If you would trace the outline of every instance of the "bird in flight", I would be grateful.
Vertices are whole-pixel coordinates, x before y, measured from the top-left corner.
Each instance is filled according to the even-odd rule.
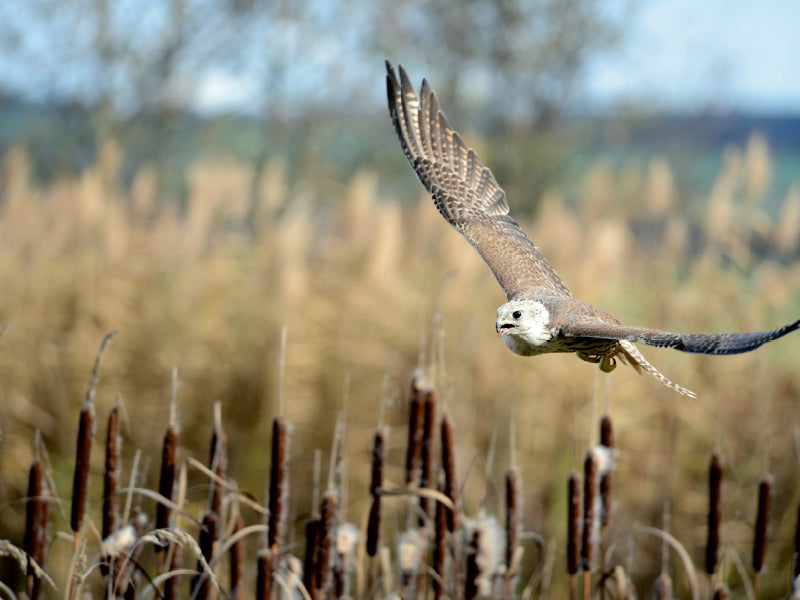
[[[574,352],[582,360],[598,364],[601,371],[610,372],[615,368],[617,359],[641,372],[647,372],[669,388],[689,397],[697,397],[693,392],[671,381],[648,362],[635,346],[634,342],[661,348],[671,348],[690,353],[723,355],[747,352],[798,329],[800,320],[771,331],[709,334],[676,333],[623,325],[609,313],[575,298],[548,261],[510,216],[506,197],[492,173],[452,127],[441,110],[436,95],[424,79],[418,95],[404,70],[399,66],[399,78],[387,60],[387,88],[389,112],[404,153],[426,190],[430,193],[439,212],[477,251],[490,268],[509,300],[497,309],[496,330],[508,348],[524,357],[559,352]]]

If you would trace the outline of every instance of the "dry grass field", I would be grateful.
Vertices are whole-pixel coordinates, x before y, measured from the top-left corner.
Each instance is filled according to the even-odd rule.
[[[246,166],[222,161],[196,165],[189,176],[187,201],[179,208],[158,202],[153,171],[142,170],[127,191],[117,185],[118,152],[109,143],[92,169],[44,188],[32,181],[22,150],[5,155],[0,186],[0,355],[0,537],[23,547],[28,471],[35,454],[35,430],[41,432],[44,469],[52,495],[46,569],[58,589],[44,585],[46,597],[66,597],[70,589],[103,595],[99,555],[106,418],[118,402],[122,441],[122,485],[158,490],[162,442],[170,418],[171,372],[176,367],[180,384],[176,392],[185,513],[176,525],[197,540],[209,493],[209,476],[188,458],[207,463],[217,402],[227,437],[225,524],[240,512],[247,526],[263,524],[270,472],[273,419],[281,412],[289,424],[287,527],[280,554],[304,557],[304,525],[320,504],[314,493],[314,454],[321,450],[321,481],[336,480],[337,523],[352,523],[362,532],[349,585],[354,598],[432,592],[433,579],[423,567],[418,593],[401,578],[397,543],[417,527],[405,496],[382,497],[384,561],[364,556],[374,430],[381,422],[389,428],[382,489],[404,488],[410,381],[416,368],[423,369],[437,394],[437,417],[447,413],[455,425],[455,450],[463,519],[506,519],[505,472],[516,464],[521,484],[521,531],[539,536],[525,535],[514,597],[567,598],[567,479],[572,470],[583,472],[584,450],[597,443],[600,416],[612,416],[616,441],[613,513],[605,543],[618,540],[606,566],[621,566],[644,598],[663,569],[673,578],[675,597],[690,598],[686,569],[674,549],[665,554],[659,537],[626,533],[635,524],[667,530],[682,544],[696,567],[702,596],[710,597],[705,561],[709,461],[715,452],[723,465],[719,574],[739,598],[748,596],[759,477],[769,472],[773,480],[765,563],[760,583],[763,598],[789,595],[800,485],[800,336],[794,334],[747,355],[709,358],[644,347],[643,352],[666,376],[698,393],[698,400],[685,399],[623,365],[607,376],[571,355],[520,358],[503,347],[494,331],[494,312],[504,296],[477,255],[439,216],[430,201],[379,197],[377,176],[365,170],[348,182],[288,184],[282,162],[271,159],[251,205],[252,174]],[[769,183],[769,157],[757,137],[745,149],[730,149],[715,183],[703,199],[677,198],[669,165],[654,160],[644,172],[598,164],[585,174],[581,198],[567,201],[555,190],[543,198],[533,221],[516,216],[577,296],[608,310],[624,323],[680,331],[767,330],[800,317],[800,189],[794,187],[777,215],[769,215],[759,201]],[[88,511],[75,555],[70,513],[78,420],[98,346],[108,331],[120,331],[102,355],[94,402],[97,418],[89,480]],[[263,527],[247,535],[246,597],[256,597],[256,550],[264,545]],[[152,542],[144,551],[137,598],[159,597],[146,583],[157,571]],[[14,592],[24,589],[24,572],[8,557],[0,558],[1,578]],[[155,499],[134,493],[130,504],[141,509],[144,531],[154,530]],[[227,558],[212,562],[223,594],[230,590]],[[466,588],[465,561],[446,584],[449,595]],[[468,562],[473,534],[463,534],[459,557]],[[186,547],[183,568],[194,568],[198,559]],[[599,576],[595,573],[591,595],[599,597]],[[78,585],[69,573],[89,573]]]

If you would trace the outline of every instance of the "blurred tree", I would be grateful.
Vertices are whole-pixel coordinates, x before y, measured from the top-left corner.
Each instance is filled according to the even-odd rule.
[[[545,131],[573,93],[589,55],[611,46],[620,30],[599,0],[456,0],[396,2],[389,0],[72,0],[63,3],[52,0],[13,1],[0,9],[0,48],[6,59],[0,70],[0,95],[21,95],[36,101],[78,102],[87,108],[95,138],[113,137],[126,151],[129,170],[144,162],[154,162],[164,175],[180,174],[188,156],[199,151],[198,124],[187,111],[214,107],[245,114],[251,125],[223,142],[259,165],[269,153],[286,154],[291,168],[330,159],[354,168],[374,154],[374,142],[351,144],[342,152],[343,139],[357,122],[364,128],[355,135],[370,134],[375,127],[363,127],[364,119],[385,123],[382,78],[382,58],[409,65],[412,74],[426,74],[440,93],[454,122],[471,124],[490,139],[489,148],[506,148],[533,131]],[[518,175],[512,154],[498,162]],[[480,119],[470,114],[477,105],[481,107]],[[491,144],[492,138],[506,140],[505,146]]]

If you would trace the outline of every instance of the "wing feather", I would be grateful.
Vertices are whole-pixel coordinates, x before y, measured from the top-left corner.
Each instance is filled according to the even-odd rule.
[[[444,218],[463,235],[478,252],[490,268],[509,299],[542,295],[573,296],[544,256],[510,216],[505,194],[490,171],[476,154],[451,127],[427,81],[423,80],[418,97],[403,68],[399,67],[399,79],[387,60],[387,93],[390,114],[404,153],[425,188],[431,193],[437,208]]]
[[[622,340],[643,343],[653,347],[670,348],[690,353],[717,355],[728,355],[749,352],[769,342],[784,336],[800,328],[800,320],[773,330],[743,333],[714,333],[708,334],[674,333],[645,328],[625,326],[620,324],[605,322],[596,319],[588,318],[566,322],[562,328],[561,335],[568,337],[587,337]]]

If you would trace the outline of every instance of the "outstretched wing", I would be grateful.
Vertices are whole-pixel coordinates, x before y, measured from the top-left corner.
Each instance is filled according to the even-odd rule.
[[[431,193],[438,210],[451,225],[461,232],[489,266],[509,299],[547,294],[571,297],[571,293],[546,259],[510,216],[504,191],[500,188],[491,172],[453,129],[440,109],[436,95],[424,79],[418,97],[403,68],[399,67],[400,81],[387,60],[387,89],[390,114],[405,155],[425,188]]]
[[[754,350],[766,343],[779,338],[800,328],[800,320],[771,331],[740,333],[690,334],[667,332],[645,328],[632,327],[590,319],[580,319],[565,323],[561,330],[561,335],[568,337],[583,337],[612,339],[643,343],[653,347],[671,348],[690,353],[717,355],[725,355],[742,353]]]

